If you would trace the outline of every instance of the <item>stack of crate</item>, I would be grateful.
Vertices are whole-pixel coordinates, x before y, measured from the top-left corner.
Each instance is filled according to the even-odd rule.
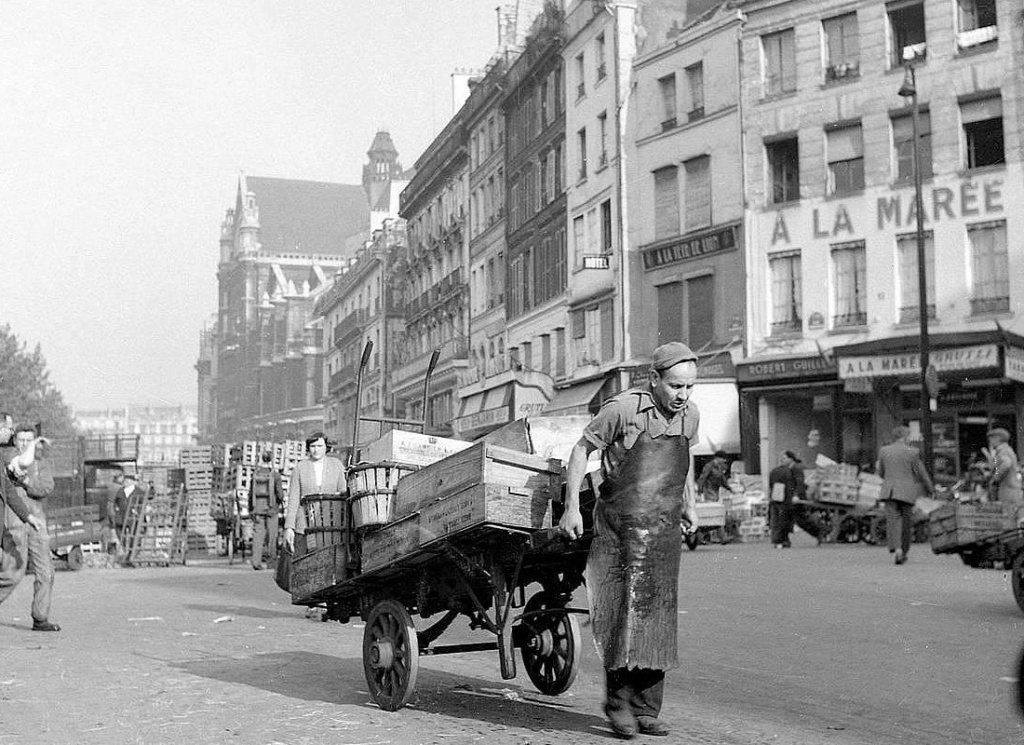
[[[871,507],[878,501],[881,495],[882,477],[867,472],[863,472],[858,475],[859,486],[858,493],[858,503],[864,507]]]
[[[216,527],[210,512],[214,484],[213,449],[209,446],[183,448],[179,453],[180,473],[187,497],[186,514],[187,550],[199,553],[211,553],[214,549]]]
[[[818,498],[820,502],[847,505],[852,505],[858,502],[861,483],[858,478],[858,469],[856,465],[844,464],[839,463],[818,469]]]

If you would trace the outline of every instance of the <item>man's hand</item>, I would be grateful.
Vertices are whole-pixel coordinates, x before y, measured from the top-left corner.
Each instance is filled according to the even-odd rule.
[[[27,522],[32,528],[38,532],[42,531],[45,527],[45,522],[41,518],[34,514],[29,514]]]
[[[295,532],[293,528],[285,528],[285,541],[287,545],[289,550],[294,553],[294,548]]]
[[[562,534],[571,540],[575,540],[581,537],[583,532],[583,522],[580,510],[576,508],[567,507],[560,520],[558,527]]]

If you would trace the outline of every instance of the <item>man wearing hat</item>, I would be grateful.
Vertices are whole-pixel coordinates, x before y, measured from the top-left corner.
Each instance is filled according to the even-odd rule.
[[[134,473],[126,472],[122,475],[123,483],[116,493],[113,499],[108,502],[107,509],[107,518],[108,524],[112,529],[113,534],[117,540],[114,546],[114,551],[119,546],[123,548],[127,546],[128,540],[124,533],[129,513],[128,509],[133,495],[137,488],[137,477]]]
[[[895,554],[895,564],[900,565],[906,562],[911,540],[913,506],[920,496],[934,496],[934,486],[917,449],[909,444],[910,429],[902,424],[892,429],[893,442],[879,449],[876,472],[883,479],[880,498],[885,504],[887,527],[887,540],[889,552]]]
[[[670,729],[658,718],[662,704],[665,671],[677,666],[678,580],[683,516],[695,530],[690,442],[696,442],[700,413],[689,399],[697,377],[697,357],[684,343],[672,342],[655,349],[646,385],[626,391],[606,401],[572,450],[567,466],[565,510],[558,526],[569,539],[579,538],[584,529],[578,498],[591,452],[600,449],[605,478],[594,510],[594,533],[586,573],[594,638],[606,671],[606,713],[616,734],[629,739],[638,733],[666,736]]]
[[[772,544],[777,548],[791,548],[790,536],[793,528],[793,500],[803,488],[803,474],[800,468],[801,460],[792,450],[786,450],[781,454],[779,465],[769,472],[769,501],[768,518]]]
[[[989,482],[990,498],[1004,503],[1020,505],[1024,500],[1019,469],[1019,465],[1015,451],[1009,444],[1010,436],[1008,430],[1000,427],[990,429],[987,433],[988,445],[988,453],[992,472]]]

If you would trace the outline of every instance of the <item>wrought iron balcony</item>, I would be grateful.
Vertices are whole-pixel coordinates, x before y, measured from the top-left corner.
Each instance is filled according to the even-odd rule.
[[[838,314],[833,316],[832,321],[833,328],[839,328],[858,327],[867,325],[867,312],[852,312],[854,313]]]
[[[997,313],[1008,312],[1010,307],[1008,296],[991,296],[993,297],[975,298],[971,298],[971,311],[972,315],[979,315],[991,313]]]

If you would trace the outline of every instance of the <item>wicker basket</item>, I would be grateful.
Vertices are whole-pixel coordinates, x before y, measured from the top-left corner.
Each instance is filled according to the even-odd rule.
[[[349,502],[351,509],[354,528],[372,527],[389,523],[394,520],[394,498],[399,479],[416,470],[416,466],[391,462],[377,462],[375,463],[361,463],[349,468],[348,476]]]
[[[326,546],[343,542],[345,528],[348,522],[347,510],[348,506],[344,494],[309,494],[301,497],[300,504],[304,511],[306,522],[305,532],[308,549],[322,548]]]

